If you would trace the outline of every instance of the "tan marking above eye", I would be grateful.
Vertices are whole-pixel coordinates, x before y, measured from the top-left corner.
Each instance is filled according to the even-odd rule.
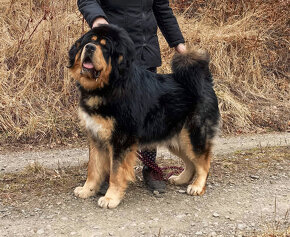
[[[107,40],[103,39],[101,41],[100,39],[100,44],[105,45],[106,45],[106,41]]]
[[[97,36],[92,36],[91,40],[96,41],[97,40]]]

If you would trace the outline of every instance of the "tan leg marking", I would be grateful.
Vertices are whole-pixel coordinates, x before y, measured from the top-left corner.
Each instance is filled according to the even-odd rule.
[[[193,183],[189,185],[187,189],[187,193],[191,195],[202,195],[205,193],[206,187],[206,182],[210,166],[210,157],[209,153],[211,153],[207,151],[206,153],[196,158],[194,161],[195,166],[196,170],[196,178]]]
[[[87,179],[83,187],[79,187],[75,188],[74,192],[75,196],[82,198],[87,198],[94,195],[98,191],[101,184],[104,180],[104,179],[109,172],[110,166],[110,162],[109,157],[107,153],[96,148],[92,139],[90,139],[89,161],[88,166],[88,174]]]
[[[210,142],[207,142],[207,145],[206,150],[203,154],[199,155],[196,155],[193,150],[190,139],[188,131],[184,128],[181,132],[180,137],[182,148],[182,150],[185,150],[186,156],[190,158],[190,160],[194,165],[196,173],[196,177],[192,184],[188,185],[187,192],[190,195],[203,195],[205,191],[206,187],[206,182],[208,174],[210,167],[211,149],[212,147]]]
[[[127,187],[128,181],[134,181],[135,179],[134,168],[133,168],[135,163],[136,157],[137,146],[133,146],[135,147],[131,149],[131,151],[126,154],[126,156],[123,161],[117,169],[118,170],[113,170],[113,163],[111,163],[110,182],[109,188],[107,191],[106,195],[102,197],[98,200],[98,205],[103,208],[113,208],[117,207],[123,198],[125,194],[125,191]]]
[[[189,183],[193,177],[195,171],[193,163],[188,158],[182,151],[178,151],[172,148],[168,147],[169,150],[174,154],[179,157],[183,160],[185,164],[185,168],[180,175],[173,175],[169,178],[169,182],[172,184],[177,185],[181,185]]]

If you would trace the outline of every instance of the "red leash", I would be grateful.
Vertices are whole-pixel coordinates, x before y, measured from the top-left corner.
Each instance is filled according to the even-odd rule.
[[[151,168],[160,180],[168,180],[169,177],[175,174],[176,175],[180,174],[183,170],[183,168],[182,167],[174,166],[169,166],[160,168],[154,161],[148,158],[144,157],[138,152],[137,151],[137,155],[139,159],[140,160],[141,160],[143,164]],[[165,178],[163,172],[163,171],[167,171],[168,170],[173,170],[167,174]]]
[[[171,177],[173,175],[179,175],[184,169],[183,167],[173,166],[168,166],[166,167],[162,167],[161,170],[164,171],[169,170],[173,170],[167,174],[166,177],[163,178],[166,180],[168,180],[170,176]]]

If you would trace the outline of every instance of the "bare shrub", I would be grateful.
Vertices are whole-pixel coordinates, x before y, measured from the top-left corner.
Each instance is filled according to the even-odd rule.
[[[67,63],[67,52],[70,46],[81,33],[82,25],[82,18],[79,14],[76,8],[76,3],[71,1],[53,1],[50,3],[47,1],[20,1],[16,0],[6,4],[2,4],[0,21],[3,29],[3,37],[1,34],[1,84],[0,88],[1,100],[0,130],[2,141],[13,141],[18,140],[27,141],[27,139],[38,141],[45,138],[56,140],[60,140],[66,137],[73,137],[79,132],[76,113],[77,95],[74,83],[71,81],[65,66]]]

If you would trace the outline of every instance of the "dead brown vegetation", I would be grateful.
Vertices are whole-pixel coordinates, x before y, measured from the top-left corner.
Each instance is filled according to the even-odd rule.
[[[289,24],[287,16],[289,1],[283,0],[253,1],[216,0],[204,1],[200,0],[186,6],[185,10],[180,11],[178,18],[181,28],[188,43],[192,47],[202,47],[208,50],[211,56],[211,64],[223,119],[223,131],[227,133],[240,132],[274,130],[286,130],[289,117],[289,75],[287,69],[289,48]],[[80,135],[78,120],[76,115],[77,97],[76,89],[68,74],[66,67],[67,61],[67,52],[71,44],[87,29],[77,9],[75,2],[66,0],[54,1],[40,1],[0,0],[0,21],[2,28],[1,40],[0,71],[1,78],[0,85],[0,143],[17,141],[26,142],[55,141],[60,142],[66,139],[74,139]],[[161,45],[164,63],[160,71],[166,72],[170,70],[169,62],[173,53],[162,38]]]
[[[201,47],[207,49],[211,56],[211,67],[214,77],[215,85],[223,120],[222,130],[227,133],[274,130],[279,131],[287,129],[287,120],[289,120],[289,65],[289,20],[287,16],[289,10],[289,1],[281,0],[249,0],[245,1],[225,0],[218,1],[214,0],[201,0],[190,2],[183,0],[186,14],[178,18],[184,35],[190,47]],[[171,53],[166,48],[166,44],[163,40],[162,47],[164,53],[164,67],[168,72],[169,66],[167,58]]]

